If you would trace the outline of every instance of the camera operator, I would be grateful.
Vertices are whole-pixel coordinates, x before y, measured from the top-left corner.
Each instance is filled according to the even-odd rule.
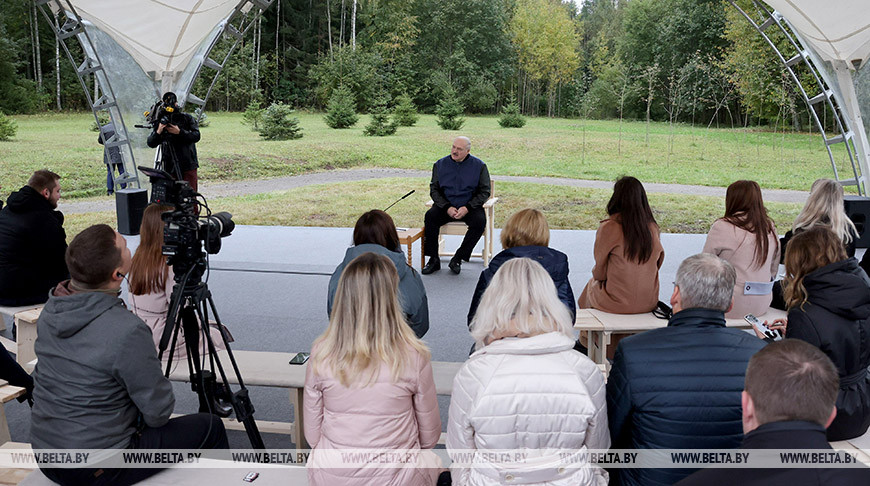
[[[161,112],[157,114],[152,131],[147,140],[147,145],[152,148],[161,147],[161,155],[163,163],[163,169],[177,179],[187,181],[193,190],[197,190],[197,174],[198,162],[195,144],[200,140],[200,134],[196,120],[191,115],[181,112],[178,106],[176,95],[172,92],[167,92],[162,97],[163,105]]]

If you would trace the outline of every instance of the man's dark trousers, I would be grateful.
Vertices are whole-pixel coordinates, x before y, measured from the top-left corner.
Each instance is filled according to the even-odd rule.
[[[193,449],[228,449],[229,447],[224,425],[217,416],[204,413],[197,413],[171,419],[166,425],[158,428],[145,427],[141,432],[135,435],[128,450],[145,449],[168,449],[172,450]],[[49,479],[64,486],[71,485],[131,485],[159,473],[162,469],[158,468],[92,469],[74,469],[46,468],[41,470]]]
[[[470,209],[464,218],[456,220],[447,215],[447,209],[434,206],[426,212],[424,220],[424,255],[438,258],[438,240],[440,227],[449,222],[460,221],[465,223],[469,228],[459,248],[455,253],[455,257],[466,261],[470,259],[472,251],[484,232],[486,223],[486,214],[483,208]]]

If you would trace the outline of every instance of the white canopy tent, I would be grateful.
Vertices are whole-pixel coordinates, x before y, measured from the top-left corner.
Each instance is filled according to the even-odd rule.
[[[870,68],[866,65],[870,54],[870,1],[864,0],[766,0],[788,23],[809,55],[811,60],[833,92],[853,134],[861,173],[865,179],[870,175],[870,144],[867,137],[870,132],[870,119],[865,120],[861,112],[870,114]]]

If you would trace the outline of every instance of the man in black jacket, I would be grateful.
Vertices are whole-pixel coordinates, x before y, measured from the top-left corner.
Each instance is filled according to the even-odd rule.
[[[27,185],[9,196],[6,207],[0,213],[0,306],[20,306],[43,303],[48,299],[49,290],[61,281],[70,277],[63,257],[67,248],[63,214],[56,210],[60,194],[59,175],[47,170],[37,170],[30,178]]]
[[[147,145],[152,148],[161,147],[161,159],[164,165],[163,169],[178,179],[187,181],[193,189],[197,190],[198,178],[197,174],[198,162],[195,144],[200,140],[200,133],[197,122],[191,115],[181,112],[178,106],[176,94],[167,91],[162,98],[169,118],[169,123],[158,123],[147,139]]]
[[[462,260],[468,261],[475,246],[484,232],[486,223],[486,216],[483,206],[491,194],[491,182],[486,164],[477,157],[470,155],[471,141],[466,137],[461,136],[454,140],[450,155],[436,161],[433,167],[430,185],[430,195],[434,204],[427,212],[424,219],[424,255],[431,257],[420,273],[427,275],[441,269],[438,240],[440,227],[448,222],[459,221],[466,223],[468,229],[462,243],[449,264],[450,270],[456,274],[460,273]]]
[[[670,301],[675,313],[666,327],[649,331],[624,339],[618,344],[607,384],[608,417],[613,449],[728,449],[738,447],[742,439],[741,394],[747,362],[765,343],[753,335],[737,329],[726,328],[724,315],[732,306],[736,272],[728,262],[710,254],[698,254],[683,260],[677,272],[674,291]],[[654,486],[671,485],[692,473],[693,469],[624,468],[611,470],[611,484]]]
[[[742,420],[745,435],[741,449],[769,449],[780,450],[807,449],[830,452],[821,456],[828,460],[834,453],[826,438],[825,430],[835,418],[839,382],[837,370],[829,358],[815,346],[796,339],[787,339],[769,345],[752,357],[748,366],[742,398]],[[870,484],[870,469],[863,467],[837,468],[800,468],[779,467],[760,469],[704,469],[678,483],[682,486],[703,485],[757,485],[814,486]]]

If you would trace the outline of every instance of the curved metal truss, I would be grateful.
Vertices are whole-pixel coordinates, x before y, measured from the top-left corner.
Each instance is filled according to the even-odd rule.
[[[759,0],[752,0],[756,10],[757,20],[740,7],[735,0],[729,0],[730,4],[740,12],[758,32],[773,50],[782,63],[807,106],[815,124],[823,138],[836,180],[843,185],[855,185],[860,196],[866,195],[866,174],[861,173],[855,142],[855,136],[848,116],[843,114],[836,94],[825,81],[823,76],[813,63],[809,52],[792,33],[794,31],[782,15],[772,10]],[[843,143],[851,165],[853,178],[841,178],[831,146]],[[787,57],[775,44],[765,31],[775,25],[788,41],[793,51],[792,55]],[[835,135],[829,139],[814,107],[825,106],[833,115],[835,127]],[[814,85],[805,87],[793,69],[801,63],[806,66],[814,81]],[[817,93],[811,96],[808,92]]]
[[[182,88],[182,91],[187,93],[186,101],[203,108],[207,101],[222,71],[231,56],[250,28],[255,23],[265,10],[271,6],[274,0],[241,0],[226,21],[220,34],[215,36],[205,52],[203,62],[198,66],[194,75],[191,79],[191,86]],[[203,66],[213,71],[212,78],[205,96],[201,98],[191,93],[192,86],[202,73]],[[227,41],[232,41],[231,45],[223,59],[220,63],[211,58],[210,54],[218,44]],[[204,110],[200,109],[197,115],[197,123],[201,118]],[[251,10],[255,11],[253,15],[246,15]],[[237,25],[232,24],[237,21]]]
[[[109,161],[109,149],[119,147],[124,169],[122,174],[114,176],[115,185],[124,184],[140,187],[139,180],[132,149],[120,109],[98,53],[85,28],[83,21],[69,0],[35,0],[35,4],[43,14],[75,70],[97,125],[102,129],[105,125],[100,124],[99,111],[107,111],[114,128],[115,135],[104,141],[104,153]],[[66,42],[73,38],[77,39],[82,49],[84,58],[80,63],[72,54]],[[94,99],[85,81],[88,75],[94,75],[100,94],[99,98]],[[59,19],[56,24],[52,11],[59,12]]]

